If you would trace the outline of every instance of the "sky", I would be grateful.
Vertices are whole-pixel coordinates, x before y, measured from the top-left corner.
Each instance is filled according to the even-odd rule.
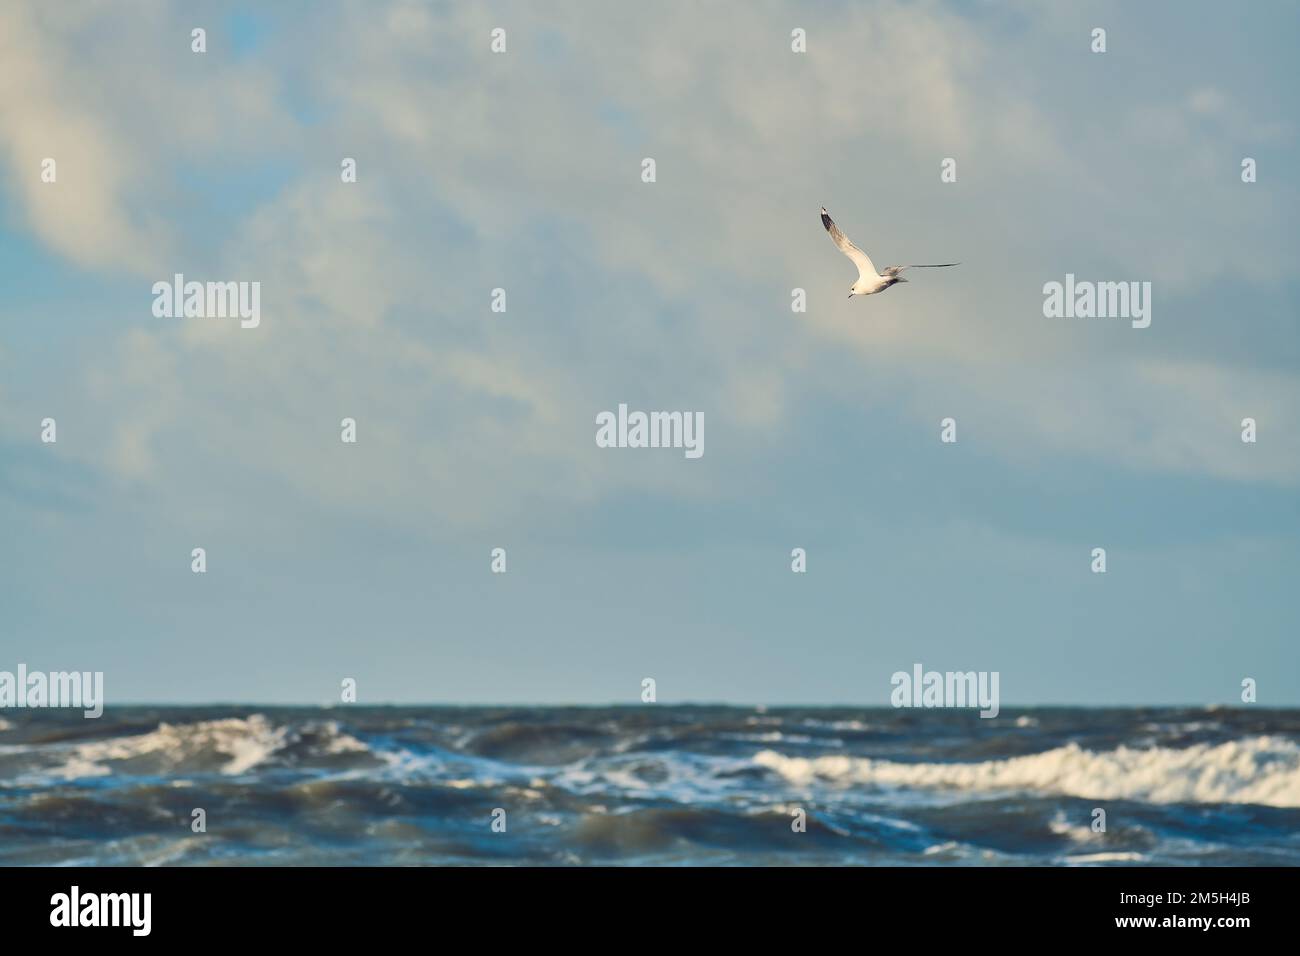
[[[343,678],[355,679],[359,703],[636,703],[649,676],[661,702],[886,705],[895,670],[999,671],[1002,706],[1239,703],[1242,679],[1257,680],[1259,706],[1300,706],[1296,580],[1300,579],[1300,363],[1295,66],[1300,7],[1264,1],[1229,19],[1211,3],[745,3],[743,17],[724,4],[322,2],[9,2],[0,8],[0,669],[103,670],[107,702],[337,702]],[[596,447],[595,416],[618,407],[703,413],[706,452]],[[262,322],[154,316],[152,285],[179,272],[194,280],[260,282]],[[1043,316],[1043,285],[1066,278],[1151,283],[1152,322]],[[822,205],[877,264],[961,261],[869,298],[846,298],[855,275],[818,220]],[[356,419],[356,444],[339,440],[343,417]],[[806,549],[807,572],[791,572],[791,549]],[[506,549],[507,573],[491,572],[492,549]],[[1240,440],[1244,417],[1257,420],[1257,442]],[[40,441],[44,418],[57,420],[57,442]],[[357,182],[342,182],[342,159],[356,159]]]

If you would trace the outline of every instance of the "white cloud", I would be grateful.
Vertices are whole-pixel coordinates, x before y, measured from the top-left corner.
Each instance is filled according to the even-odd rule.
[[[1296,397],[1295,378],[1150,357],[1140,331],[1119,343],[1103,326],[1044,326],[1041,282],[1091,266],[1189,291],[1249,259],[1258,280],[1293,274],[1292,263],[1235,248],[1213,259],[1214,230],[1190,231],[1174,190],[1125,180],[1143,159],[1089,153],[1102,133],[1035,97],[1031,68],[1010,62],[990,27],[940,6],[799,11],[811,52],[789,53],[790,14],[764,6],[739,19],[685,3],[636,12],[572,4],[494,10],[343,3],[272,38],[261,61],[232,64],[214,49],[205,62],[189,54],[175,8],[97,8],[82,21],[50,24],[17,5],[3,13],[0,88],[36,90],[25,102],[1,101],[12,170],[49,147],[62,154],[59,193],[23,186],[33,232],[77,263],[158,278],[172,274],[182,253],[211,246],[210,267],[263,285],[263,327],[254,332],[198,319],[151,325],[142,284],[139,331],[124,333],[116,363],[91,378],[88,393],[117,423],[92,459],[126,478],[174,486],[199,458],[218,475],[267,480],[324,504],[400,519],[482,522],[549,500],[570,507],[628,487],[692,496],[725,493],[776,441],[800,395],[813,386],[912,408],[919,428],[926,396],[944,389],[999,417],[981,432],[1005,456],[1084,453],[1135,468],[1292,482],[1300,475],[1295,445],[1281,439],[1249,460],[1210,439],[1252,409],[1271,421]],[[222,237],[207,236],[165,185],[174,169],[216,152],[234,168],[274,155],[297,169],[295,180]],[[622,400],[705,411],[711,444],[741,453],[707,473],[672,459],[597,454],[592,417]],[[815,212],[823,202],[882,264],[954,256],[964,265],[868,300],[843,301],[851,270],[826,239]],[[1185,117],[1214,103],[1197,93],[1164,135],[1188,154],[1156,177],[1189,188],[1202,180],[1207,143]],[[1194,209],[1199,220],[1241,222],[1233,197],[1210,195]],[[113,25],[115,67],[69,39]],[[825,380],[826,356],[848,350],[863,371],[850,381]],[[296,121],[292,95],[312,95],[330,107],[315,125]],[[357,417],[363,457],[338,443],[337,421]],[[1117,128],[1137,132],[1157,102],[1120,111]],[[498,20],[510,29],[510,53],[493,58],[486,42]],[[358,157],[360,182],[338,182],[340,157]],[[810,289],[811,312],[789,312],[791,287]],[[507,287],[511,311],[489,314],[488,291]],[[639,183],[643,155],[659,159],[659,183]],[[958,158],[959,183],[939,184],[939,161]],[[574,311],[562,314],[550,300],[562,292]]]

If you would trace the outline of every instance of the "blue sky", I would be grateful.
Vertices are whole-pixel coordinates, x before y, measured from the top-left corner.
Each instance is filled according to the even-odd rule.
[[[1300,705],[1295,582],[1300,571],[1300,335],[1297,330],[1295,7],[1262,3],[1226,22],[1211,4],[752,4],[744,18],[690,4],[460,5],[405,3],[251,5],[6,3],[0,21],[0,668],[104,670],[108,701],[326,702],[353,676],[363,702],[632,702],[652,676],[661,700],[884,705],[896,669],[1000,670],[1003,705],[1235,702],[1242,677],[1257,678],[1261,705]],[[262,325],[152,316],[152,284],[174,275],[262,283]],[[595,447],[595,414],[618,406],[703,412],[706,454]],[[1065,277],[1153,283],[1153,323],[1043,317],[1043,285]],[[816,214],[822,204],[877,263],[961,260],[873,298],[846,300],[854,269],[829,243]],[[358,420],[358,444],[339,442],[340,418]],[[957,444],[939,443],[939,419],[957,419]],[[791,548],[807,548],[808,573],[790,573]],[[509,572],[490,574],[493,547],[507,548]],[[489,53],[490,30],[507,29],[507,54]],[[190,573],[191,548],[207,549],[209,572]],[[1092,548],[1108,549],[1107,574],[1089,572]],[[341,158],[357,159],[358,183],[340,183]],[[189,52],[193,27],[207,28],[208,53]],[[39,442],[44,417],[58,420],[58,444]],[[1239,441],[1245,416],[1259,421],[1257,444]],[[45,156],[59,162],[56,185],[38,177]],[[1107,29],[1107,53],[1090,52],[1092,28]],[[793,28],[807,30],[808,53],[789,51]],[[808,312],[790,312],[794,287],[808,290]],[[1245,156],[1258,161],[1258,183],[1240,181]],[[939,181],[945,157],[957,159],[957,183]],[[488,308],[496,287],[508,290],[505,314]],[[657,160],[657,182],[640,181],[645,156]]]

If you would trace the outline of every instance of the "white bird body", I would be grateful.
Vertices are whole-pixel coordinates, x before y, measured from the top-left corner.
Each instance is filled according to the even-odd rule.
[[[898,282],[906,282],[906,279],[891,277],[887,278],[880,275],[860,273],[859,277],[851,287],[850,291],[852,295],[868,295],[880,292]]]
[[[878,272],[869,256],[852,242],[836,225],[830,217],[825,207],[821,207],[821,220],[835,245],[858,267],[859,276],[850,289],[850,298],[855,295],[868,295],[881,292],[895,284],[910,281],[900,276],[901,272],[909,268],[949,267],[960,263],[894,265],[886,267],[883,273]]]

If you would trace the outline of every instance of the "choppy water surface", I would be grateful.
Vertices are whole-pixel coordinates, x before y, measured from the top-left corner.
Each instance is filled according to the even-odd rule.
[[[116,708],[93,721],[65,711],[4,711],[0,718],[0,863],[7,864],[801,864],[1300,864],[1300,712],[1251,709],[1006,710],[995,720],[980,720],[973,711],[770,709],[648,705],[634,708]],[[191,810],[206,810],[207,833],[191,833]],[[1094,807],[1107,810],[1107,832],[1090,829]],[[491,831],[493,809],[506,810],[506,833]],[[790,829],[796,807],[807,811],[807,832]]]

